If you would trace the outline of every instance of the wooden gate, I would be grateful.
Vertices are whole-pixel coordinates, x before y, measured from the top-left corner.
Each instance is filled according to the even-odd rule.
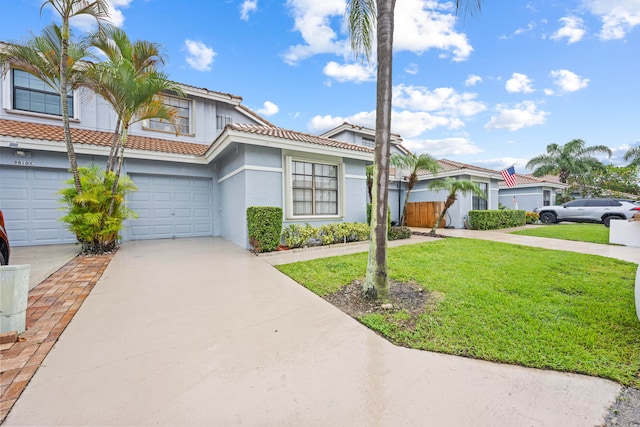
[[[437,219],[444,209],[444,202],[414,202],[407,204],[406,215],[406,226],[413,227],[431,228],[434,226]],[[446,216],[440,223],[439,227],[446,227]]]

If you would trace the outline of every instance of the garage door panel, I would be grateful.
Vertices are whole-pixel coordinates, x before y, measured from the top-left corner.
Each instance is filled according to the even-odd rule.
[[[129,207],[138,214],[138,219],[129,221],[129,238],[134,239],[211,236],[213,227],[211,196],[212,192],[212,180],[207,178],[131,175],[132,180],[139,190],[130,197]]]

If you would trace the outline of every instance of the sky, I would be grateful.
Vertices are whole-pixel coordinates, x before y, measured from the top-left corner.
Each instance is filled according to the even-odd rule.
[[[613,149],[613,157],[601,160],[623,166],[625,151],[640,144],[640,0],[596,0],[484,1],[480,15],[457,15],[452,2],[424,0],[397,0],[395,12],[392,131],[401,135],[404,145],[412,151],[498,170],[513,164],[519,173],[526,173],[525,164],[534,156],[545,153],[548,143],[564,144],[579,137],[589,145],[605,145]],[[110,22],[124,29],[132,40],[146,40],[160,43],[169,59],[164,69],[174,81],[243,97],[243,104],[262,115],[277,126],[318,135],[344,122],[375,128],[375,56],[370,64],[352,56],[345,15],[346,0],[108,0],[111,6]],[[52,9],[46,8],[40,13],[41,0],[0,0],[0,41],[22,42],[56,19]],[[76,36],[92,29],[92,21],[79,18],[72,23]]]

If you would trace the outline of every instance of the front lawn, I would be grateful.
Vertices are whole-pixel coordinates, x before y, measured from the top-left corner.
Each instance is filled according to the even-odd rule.
[[[513,234],[551,238],[605,244],[609,244],[609,229],[602,224],[582,223],[577,223],[573,224],[551,224],[538,227],[530,228],[510,233]]]
[[[389,249],[389,274],[393,281],[414,283],[426,291],[430,301],[414,322],[406,321],[410,314],[392,310],[367,314],[357,319],[397,344],[409,347],[494,361],[605,377],[636,388],[640,386],[640,324],[635,314],[633,288],[637,265],[603,257],[471,239],[447,238],[438,241]],[[355,280],[363,280],[365,273],[367,254],[361,253],[278,266],[280,270],[319,295],[324,296],[334,293]]]

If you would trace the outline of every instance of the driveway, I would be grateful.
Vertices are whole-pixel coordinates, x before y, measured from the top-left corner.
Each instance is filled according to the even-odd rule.
[[[491,426],[599,426],[621,388],[613,382],[590,377],[518,367],[396,347],[277,271],[263,259],[219,238],[192,239],[126,242],[117,253],[100,280],[7,417],[5,425],[361,425],[380,426],[411,425],[457,426],[464,425]]]

